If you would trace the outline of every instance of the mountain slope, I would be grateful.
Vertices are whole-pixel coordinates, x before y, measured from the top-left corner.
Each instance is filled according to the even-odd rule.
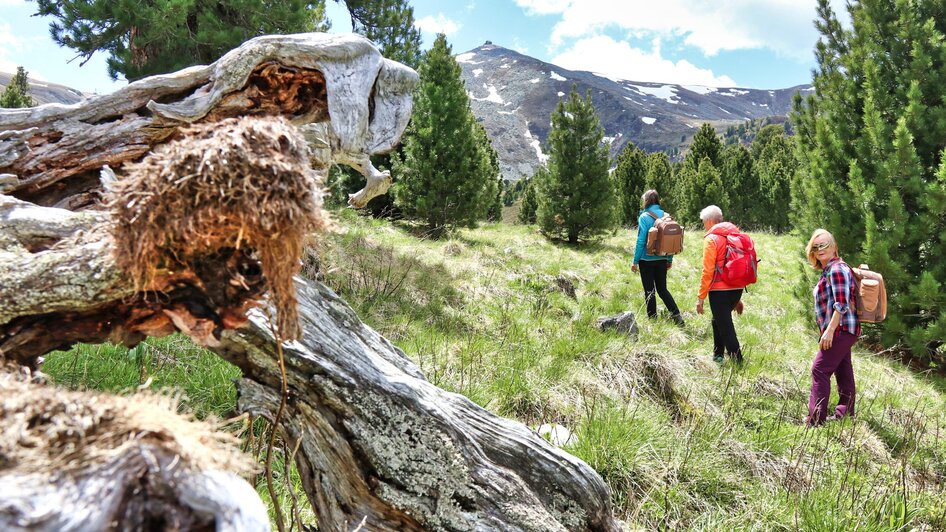
[[[488,42],[484,45],[457,56],[470,95],[473,112],[483,123],[500,157],[503,176],[510,181],[532,175],[532,168],[546,157],[541,150],[550,129],[550,116],[561,96],[566,96],[574,83],[583,97],[590,88],[592,100],[598,111],[612,155],[617,156],[629,140],[647,151],[671,151],[684,147],[702,123],[708,122],[721,127],[767,116],[788,114],[793,93],[811,89],[806,85],[776,90],[724,88],[618,80],[587,72],[567,70]]]
[[[39,104],[53,103],[72,104],[81,100],[84,96],[81,92],[59,84],[45,82],[30,78],[30,96]],[[0,72],[0,92],[4,89],[13,77],[12,73]]]

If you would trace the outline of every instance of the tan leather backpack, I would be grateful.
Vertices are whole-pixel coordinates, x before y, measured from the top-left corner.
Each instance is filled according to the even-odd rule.
[[[657,217],[653,212],[647,212],[655,221],[654,226],[649,229],[647,237],[646,251],[648,255],[659,256],[665,256],[674,255],[682,252],[683,240],[683,229],[670,215],[665,213],[663,217]]]
[[[883,276],[879,273],[870,270],[866,264],[862,264],[857,268],[852,268],[857,292],[856,297],[856,309],[858,318],[861,322],[878,323],[885,319],[887,311],[887,296]]]

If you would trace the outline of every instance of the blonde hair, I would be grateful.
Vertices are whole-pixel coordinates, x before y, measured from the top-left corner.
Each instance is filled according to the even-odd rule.
[[[806,255],[808,261],[814,269],[821,271],[822,267],[815,255],[815,251],[813,248],[815,239],[821,236],[825,235],[828,237],[830,244],[835,247],[835,253],[837,256],[837,244],[833,234],[822,228],[818,228],[813,233],[806,246]]]

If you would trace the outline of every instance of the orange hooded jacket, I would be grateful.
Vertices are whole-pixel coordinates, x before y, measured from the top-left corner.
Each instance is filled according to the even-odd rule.
[[[705,299],[711,290],[730,290],[742,288],[737,286],[732,286],[726,283],[721,279],[715,279],[717,267],[721,268],[725,255],[727,235],[740,232],[737,226],[729,222],[720,222],[713,226],[704,237],[703,246],[703,266],[698,298],[701,300]]]

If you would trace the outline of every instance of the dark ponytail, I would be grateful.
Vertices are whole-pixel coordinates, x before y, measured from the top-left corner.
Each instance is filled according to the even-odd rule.
[[[641,198],[642,204],[642,209],[646,210],[647,209],[652,206],[660,203],[660,199],[659,195],[657,191],[653,189],[647,191],[643,194]]]

